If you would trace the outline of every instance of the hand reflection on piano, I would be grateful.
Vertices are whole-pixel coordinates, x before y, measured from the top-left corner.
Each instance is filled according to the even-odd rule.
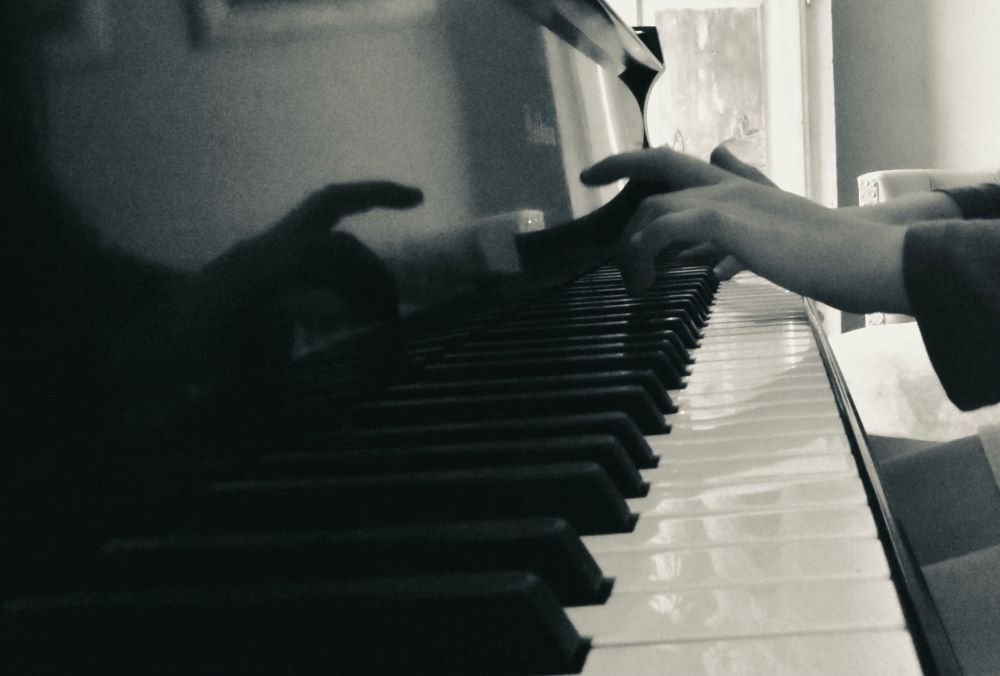
[[[312,335],[343,335],[375,325],[395,334],[399,321],[399,299],[393,275],[379,257],[353,235],[334,229],[344,218],[377,208],[408,209],[421,204],[423,196],[420,190],[389,181],[368,181],[330,185],[315,192],[263,234],[237,246],[205,268],[195,279],[191,291],[211,305],[211,312],[229,312],[240,331],[238,306],[249,304],[267,308],[275,298],[288,319]],[[290,356],[286,346],[282,346],[282,356]],[[245,289],[251,289],[255,295],[245,296]],[[247,364],[236,364],[236,368],[246,368]]]
[[[170,323],[169,332],[146,345],[162,354],[134,356],[143,363],[160,364],[159,379],[182,375],[189,380],[183,385],[210,384],[264,366],[285,363],[291,358],[291,323],[307,327],[310,331],[344,335],[364,329],[379,328],[394,336],[399,320],[396,283],[383,262],[353,235],[333,230],[343,218],[377,208],[406,209],[418,205],[424,199],[420,190],[384,180],[329,185],[306,198],[301,204],[263,233],[237,245],[193,275],[180,279],[164,302],[151,311],[156,316],[145,324],[158,330]]]

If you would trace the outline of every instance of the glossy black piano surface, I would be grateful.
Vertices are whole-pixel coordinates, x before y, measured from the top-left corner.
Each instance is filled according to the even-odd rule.
[[[576,625],[590,610],[614,602],[616,580],[598,564],[589,542],[632,533],[655,471],[675,469],[654,447],[669,437],[699,341],[710,321],[719,284],[708,268],[664,260],[657,283],[641,298],[631,297],[606,259],[645,186],[583,187],[579,170],[610,154],[643,147],[643,91],[660,67],[654,33],[639,37],[599,0],[378,0],[200,0],[183,3],[45,2],[31,42],[42,57],[41,80],[20,90],[23,106],[4,108],[5,121],[42,127],[35,146],[18,145],[6,166],[42,159],[49,203],[38,212],[55,222],[74,214],[95,229],[41,229],[28,263],[70,264],[20,307],[12,441],[5,453],[0,671],[7,673],[514,674],[605,673],[616,657]],[[136,317],[102,310],[197,273],[239,297],[218,256],[240,241],[253,238],[327,184],[384,178],[421,189],[422,202],[350,216],[283,295],[282,323],[249,303],[220,334],[228,342],[195,359],[204,369],[191,379],[129,361],[142,349],[114,353],[121,379],[106,378],[94,344]],[[899,609],[890,603],[858,621],[875,623],[837,634],[847,665],[884,652],[899,669],[918,669]],[[761,632],[818,634],[776,645],[774,659],[797,665],[831,631],[822,613],[802,630],[763,616]],[[810,332],[803,311],[777,291],[768,290],[782,305],[744,323],[795,322],[789,378],[798,383],[798,338]],[[829,508],[863,549],[882,555],[866,508],[852,503]],[[740,628],[705,650],[708,656],[765,648]],[[94,268],[74,247],[92,251],[97,237],[121,251],[107,268]],[[862,592],[894,599],[891,580],[864,578]],[[136,258],[152,259],[138,286],[127,284]],[[817,472],[840,475],[843,457],[824,456]],[[31,123],[23,113],[41,91],[43,113]],[[316,264],[325,246],[333,246],[337,270]],[[30,282],[49,277],[24,265],[14,268]],[[817,357],[803,366],[809,376],[826,377]],[[851,450],[844,437],[823,437],[838,452]],[[796,555],[779,542],[763,559]],[[834,593],[804,582],[806,599]],[[672,673],[660,658],[642,668]],[[886,577],[877,559],[865,576]],[[816,416],[838,429],[836,412]],[[704,673],[728,673],[707,660]]]

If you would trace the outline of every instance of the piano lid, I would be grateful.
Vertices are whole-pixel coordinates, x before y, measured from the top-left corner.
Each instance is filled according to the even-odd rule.
[[[278,220],[309,194],[330,183],[385,178],[421,188],[423,205],[401,212],[378,210],[349,219],[342,226],[375,252],[395,274],[405,309],[425,306],[516,268],[506,233],[556,227],[590,213],[613,198],[622,187],[586,188],[578,179],[580,170],[605,156],[643,146],[643,119],[639,104],[619,76],[632,70],[654,73],[660,62],[602,0],[381,0],[353,4],[322,0],[206,0],[184,4],[111,3],[65,35],[46,35],[47,154],[59,182],[109,243],[175,267],[195,269]],[[75,45],[77,57],[65,59],[67,41]]]
[[[620,74],[630,67],[641,67],[654,71],[662,70],[661,60],[641,41],[633,30],[602,0],[550,0],[546,2],[536,2],[532,0],[508,0],[610,71]]]

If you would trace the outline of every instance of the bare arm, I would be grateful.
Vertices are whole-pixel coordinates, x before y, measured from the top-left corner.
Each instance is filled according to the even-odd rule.
[[[957,219],[962,217],[959,207],[951,197],[944,193],[928,191],[904,195],[890,201],[863,207],[844,207],[840,209],[851,217],[878,223],[894,225],[905,225],[925,221]]]

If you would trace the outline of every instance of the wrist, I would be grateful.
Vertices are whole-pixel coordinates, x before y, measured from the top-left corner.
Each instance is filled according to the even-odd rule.
[[[924,191],[905,195],[889,201],[863,207],[848,207],[840,209],[861,220],[888,225],[905,225],[922,221],[961,218],[961,212],[955,200],[946,193],[938,191]]]

